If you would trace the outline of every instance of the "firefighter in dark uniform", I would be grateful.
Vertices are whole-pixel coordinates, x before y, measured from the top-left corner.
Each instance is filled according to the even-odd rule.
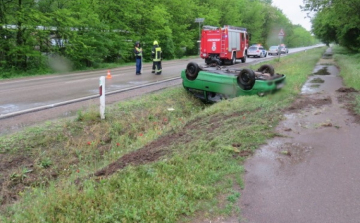
[[[134,51],[136,62],[136,75],[140,75],[141,74],[142,62],[142,47],[141,49],[140,44],[138,40],[135,45]]]
[[[153,42],[152,53],[153,64],[152,69],[152,73],[156,73],[156,74],[160,75],[162,71],[161,60],[162,62],[162,54],[161,47],[159,47],[159,45],[157,41],[155,41]]]

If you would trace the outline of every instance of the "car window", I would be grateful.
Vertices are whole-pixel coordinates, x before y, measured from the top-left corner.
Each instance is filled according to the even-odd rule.
[[[269,48],[272,50],[274,50],[278,48],[277,46],[273,46]]]
[[[253,46],[248,49],[252,50],[256,50],[258,48],[255,46]]]

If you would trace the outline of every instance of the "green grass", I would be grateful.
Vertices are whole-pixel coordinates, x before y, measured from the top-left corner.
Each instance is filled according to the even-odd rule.
[[[286,86],[279,92],[262,97],[254,96],[244,96],[220,102],[213,105],[205,105],[187,93],[181,86],[168,89],[138,98],[118,103],[107,108],[105,121],[100,119],[97,107],[89,111],[80,111],[74,120],[49,123],[0,138],[0,161],[23,160],[0,176],[3,181],[2,195],[13,189],[19,202],[14,203],[0,197],[10,205],[1,207],[0,222],[187,222],[199,216],[209,217],[239,213],[236,203],[241,195],[235,188],[244,188],[242,178],[244,157],[239,155],[244,151],[254,151],[268,140],[276,135],[274,128],[282,118],[281,110],[289,106],[299,93],[301,88],[325,49],[321,48],[283,57],[279,62],[275,60],[266,63],[273,64],[277,73],[287,74]],[[159,159],[139,165],[129,165],[111,175],[96,177],[92,174],[133,151],[138,151],[144,148],[163,152]]]
[[[343,78],[346,86],[356,88],[354,89],[360,90],[360,63],[359,65],[360,58],[360,54],[358,53],[359,54],[352,53],[339,46],[334,46],[333,50],[335,54],[335,60],[340,67],[341,67],[340,74]]]
[[[351,52],[342,47],[338,46],[334,46],[333,51],[335,55],[335,60],[337,64],[340,68],[340,75],[343,77],[344,83],[347,87],[350,87],[360,91],[360,63],[359,65],[360,57],[360,53],[357,53]],[[360,114],[360,95],[358,94],[354,94],[354,99],[353,103],[354,107],[354,111],[358,114]]]

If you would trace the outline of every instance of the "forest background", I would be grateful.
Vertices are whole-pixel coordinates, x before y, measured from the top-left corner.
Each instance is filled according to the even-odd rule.
[[[251,35],[251,43],[261,43],[266,47],[279,44],[278,32],[283,29],[286,35],[282,41],[289,47],[297,47],[311,45],[317,43],[316,37],[299,25],[295,25],[276,7],[271,5],[272,0],[137,0],[32,0],[0,0],[0,78],[6,78],[18,76],[64,72],[76,70],[104,68],[134,61],[133,49],[135,41],[140,41],[144,50],[144,62],[151,60],[150,53],[153,41],[157,40],[162,47],[164,59],[171,59],[198,54],[200,30],[203,25],[219,26],[228,25],[245,27]],[[327,14],[317,19],[318,31],[314,32],[327,41],[333,41],[321,25],[330,18]],[[305,1],[304,10],[319,10],[327,7],[317,5],[317,0]],[[204,18],[204,23],[196,23],[195,18]],[[336,12],[332,10],[331,15],[336,17]]]

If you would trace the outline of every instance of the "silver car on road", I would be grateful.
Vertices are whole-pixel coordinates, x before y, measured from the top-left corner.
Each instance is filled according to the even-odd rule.
[[[279,46],[271,46],[268,51],[268,54],[271,55],[278,55],[279,53]]]

